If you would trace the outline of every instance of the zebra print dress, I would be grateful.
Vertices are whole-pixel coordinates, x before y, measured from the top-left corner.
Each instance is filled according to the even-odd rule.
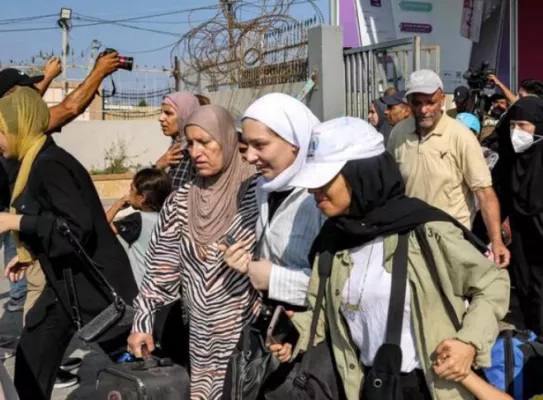
[[[162,306],[173,301],[181,294],[189,319],[189,344],[191,375],[191,400],[206,400],[221,399],[224,380],[229,359],[239,339],[243,327],[255,319],[259,311],[260,296],[253,288],[247,276],[240,274],[226,265],[216,244],[206,246],[204,252],[199,252],[190,237],[187,221],[188,190],[191,184],[187,184],[169,196],[161,212],[146,255],[146,271],[139,294],[134,303],[137,311],[132,331],[153,333],[154,314]],[[255,193],[257,179],[253,178],[227,233],[241,241],[253,236],[258,212]]]

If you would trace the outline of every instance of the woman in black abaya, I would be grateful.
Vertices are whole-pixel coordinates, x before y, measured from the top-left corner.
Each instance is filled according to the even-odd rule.
[[[541,250],[543,243],[543,143],[543,99],[535,97],[525,97],[516,102],[508,112],[510,123],[510,143],[508,147],[509,171],[503,178],[508,178],[508,199],[504,199],[508,204],[510,224],[512,233],[512,263],[509,267],[513,289],[511,296],[518,299],[519,310],[516,310],[515,323],[533,331],[539,335],[543,335],[543,254]]]

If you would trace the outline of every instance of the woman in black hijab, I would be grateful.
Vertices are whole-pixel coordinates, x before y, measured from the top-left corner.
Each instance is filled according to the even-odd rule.
[[[401,372],[400,389],[405,400],[449,399],[458,400],[473,398],[459,381],[472,376],[471,365],[489,366],[490,350],[498,332],[498,323],[508,308],[509,279],[506,272],[500,269],[469,242],[474,237],[450,216],[420,200],[406,197],[404,184],[397,164],[385,150],[382,136],[365,122],[355,118],[345,117],[325,122],[314,129],[307,161],[304,167],[291,182],[292,186],[306,188],[314,195],[317,206],[328,218],[314,244],[313,255],[320,258],[327,253],[331,253],[331,274],[324,287],[323,316],[317,326],[316,344],[328,338],[332,345],[334,359],[347,400],[360,399],[361,386],[374,381],[365,377],[379,365]],[[294,354],[307,349],[313,310],[294,314],[292,320],[300,334]],[[392,270],[397,267],[396,261],[407,263],[406,292],[391,290]],[[314,307],[319,284],[321,266],[316,257],[308,293],[309,304]],[[380,354],[384,341],[401,349],[400,360],[394,364]],[[281,361],[288,361],[293,353],[291,344],[270,345],[271,352]],[[400,335],[402,340],[389,341],[388,306],[399,303],[400,311],[393,314],[394,327],[390,331]],[[466,311],[465,297],[473,298]]]
[[[506,146],[501,146],[500,151],[504,152],[508,161],[508,171],[502,170],[506,188],[507,198],[501,200],[507,207],[512,234],[512,263],[509,269],[513,288],[512,297],[519,302],[519,310],[513,310],[514,323],[520,328],[530,329],[539,335],[543,335],[543,253],[541,249],[543,242],[543,143],[543,99],[536,97],[526,97],[517,101],[508,111],[509,125],[509,141]],[[501,134],[505,141],[505,133]]]

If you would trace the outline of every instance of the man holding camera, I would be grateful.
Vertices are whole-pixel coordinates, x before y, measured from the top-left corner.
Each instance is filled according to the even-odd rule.
[[[81,115],[90,104],[97,92],[103,80],[122,66],[117,52],[111,52],[102,55],[98,58],[92,71],[83,82],[60,103],[49,108],[50,112],[50,119],[46,134],[51,134],[60,131],[62,127]],[[43,76],[31,77],[15,69],[7,69],[0,71],[0,97],[8,96],[20,86],[33,87],[43,96],[50,84],[63,71],[59,58],[53,58],[46,63]],[[30,310],[42,292],[45,285],[45,276],[37,262],[26,271],[26,287],[24,282],[14,290],[16,298],[10,298],[7,307],[8,311],[20,311],[24,309],[24,315]],[[0,195],[2,209],[9,208],[9,199],[18,174],[20,165],[18,161],[8,160],[0,157],[0,177],[5,178],[0,180]],[[78,383],[77,376],[65,372],[79,365],[72,365],[71,367],[61,366],[65,373],[58,376],[55,387],[67,387]],[[10,234],[4,236],[5,256],[5,262],[6,267],[16,254],[15,247]]]
[[[499,202],[493,189],[491,175],[478,142],[474,135],[460,122],[451,118],[442,111],[445,103],[445,96],[441,79],[433,70],[418,70],[411,74],[407,83],[407,100],[413,112],[413,116],[397,124],[392,131],[387,148],[398,163],[406,185],[406,192],[408,196],[419,198],[448,213],[471,230],[475,213],[475,205],[474,196],[478,199],[485,224],[489,234],[494,261],[502,267],[506,267],[510,260],[510,254],[503,242],[502,237]]]
[[[50,120],[47,133],[58,132],[63,126],[70,122],[83,113],[90,104],[98,90],[103,80],[112,73],[118,70],[120,66],[119,58],[117,53],[110,53],[99,57],[92,71],[83,82],[60,103],[57,105],[50,107]],[[18,86],[27,86],[34,87],[43,95],[54,78],[50,79],[47,75],[40,77],[30,77],[19,71],[12,69],[0,70],[0,98],[10,94]],[[52,59],[52,61],[60,65],[58,59]],[[13,71],[17,71],[19,76],[14,76]],[[61,68],[57,75],[62,71]]]

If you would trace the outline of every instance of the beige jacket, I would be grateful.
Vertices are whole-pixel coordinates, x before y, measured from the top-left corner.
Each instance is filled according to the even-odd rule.
[[[414,233],[409,237],[408,270],[408,279],[411,286],[411,298],[413,325],[418,353],[427,382],[435,400],[473,399],[462,385],[436,377],[432,369],[433,354],[439,343],[446,339],[456,338],[477,348],[476,365],[483,367],[490,365],[490,351],[498,333],[498,323],[508,311],[510,282],[507,271],[500,269],[464,239],[461,231],[450,222],[433,222],[425,225],[427,239],[432,250],[444,291],[462,322],[462,329],[457,333],[447,314],[437,288],[433,283]],[[358,359],[356,350],[340,310],[343,289],[353,265],[350,251],[346,250],[335,254],[331,276],[326,286],[324,303],[317,332],[316,344],[322,341],[327,330],[330,334],[337,368],[343,381],[348,400],[358,400],[361,385],[364,378],[364,371]],[[293,321],[301,333],[295,353],[307,349],[312,311],[294,314]],[[391,235],[384,239],[385,269],[390,272],[398,239],[398,235]],[[312,307],[315,302],[319,279],[316,259],[307,297]],[[465,297],[471,297],[470,307],[466,310]]]

